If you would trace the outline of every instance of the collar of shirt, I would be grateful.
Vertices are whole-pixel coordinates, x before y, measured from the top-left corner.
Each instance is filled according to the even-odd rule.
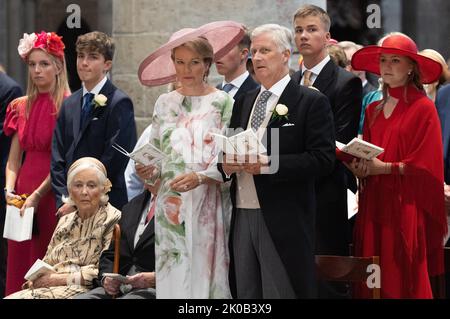
[[[281,95],[285,89],[291,79],[288,73],[283,78],[273,85],[271,88],[267,89],[263,86],[261,84],[261,89],[259,95],[258,93],[258,97],[263,91],[268,90],[272,93],[267,102],[266,112],[266,116],[274,107],[278,101]]]
[[[85,86],[84,83],[82,84],[83,90],[83,96],[87,93],[93,93],[94,95],[98,95],[101,90],[105,84],[107,80],[107,76],[105,75],[103,79],[98,83],[97,84],[91,91],[88,91]]]
[[[249,75],[249,73],[250,72],[246,71],[244,73],[232,80],[233,81],[227,82],[223,81],[222,83],[222,87],[223,87],[228,83],[233,84],[234,88],[227,93],[232,97],[234,97],[234,96],[245,81]]]
[[[312,68],[311,69],[307,69],[303,63],[301,71],[303,76],[304,71],[308,70],[312,72],[310,80],[311,80],[311,85],[313,84],[317,77],[325,66],[330,60],[330,56],[328,54],[324,59]],[[301,84],[303,85],[303,78],[302,76]]]

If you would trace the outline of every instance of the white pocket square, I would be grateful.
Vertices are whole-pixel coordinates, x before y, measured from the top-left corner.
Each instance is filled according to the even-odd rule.
[[[95,121],[98,120],[98,117],[94,117],[94,119],[93,117],[91,121]]]
[[[282,127],[286,127],[295,126],[295,124],[291,123],[284,123],[286,124],[282,125]]]

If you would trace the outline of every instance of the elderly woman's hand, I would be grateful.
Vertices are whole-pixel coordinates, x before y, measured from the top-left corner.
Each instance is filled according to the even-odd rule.
[[[115,279],[109,277],[105,277],[105,278],[103,281],[103,287],[108,294],[112,296],[116,295],[120,292],[119,288],[120,289],[121,282]]]
[[[67,274],[59,274],[54,273],[50,274],[45,274],[33,281],[32,284],[33,288],[37,289],[38,288],[48,287],[63,286],[67,285],[67,279],[69,275]]]
[[[170,186],[174,191],[180,192],[184,192],[189,191],[195,188],[200,185],[200,181],[197,173],[193,172],[189,173],[182,174],[176,177],[171,181]]]
[[[131,285],[132,285],[133,288],[154,288],[156,283],[155,278],[155,273],[153,272],[143,272],[130,276],[126,277],[128,278],[127,283]]]

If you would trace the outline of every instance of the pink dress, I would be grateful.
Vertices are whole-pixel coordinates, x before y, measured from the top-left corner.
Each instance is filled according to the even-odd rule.
[[[23,97],[13,100],[8,107],[4,124],[4,131],[6,135],[11,136],[18,134],[20,146],[24,153],[25,158],[19,171],[15,188],[17,194],[31,194],[43,182],[50,172],[52,134],[56,123],[56,109],[49,93],[41,93],[33,104],[27,120],[26,114],[26,105],[27,97]],[[56,216],[55,197],[53,192],[49,191],[46,195],[42,197],[34,217],[37,225],[37,234],[33,234],[32,239],[24,242],[19,242],[8,240],[8,250],[6,287],[5,296],[20,290],[22,285],[25,281],[23,277],[37,258],[43,258],[57,222]]]

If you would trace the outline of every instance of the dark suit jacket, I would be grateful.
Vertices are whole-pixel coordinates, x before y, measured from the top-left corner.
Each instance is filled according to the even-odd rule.
[[[363,86],[362,93],[362,97],[363,97],[367,94],[373,91],[377,90],[377,87],[373,86],[370,82],[367,82],[366,85]]]
[[[356,181],[353,175],[342,163],[336,160],[334,169],[331,175],[317,181],[316,185],[317,197],[316,253],[323,254],[348,255],[348,245],[351,240],[350,227],[347,217],[347,187],[356,191]],[[336,140],[345,143],[357,136],[362,100],[362,84],[360,79],[351,73],[336,65],[330,60],[324,67],[312,85],[328,97],[334,118]],[[292,80],[299,84],[301,80],[301,70],[293,75]]]
[[[3,188],[5,184],[5,168],[8,157],[10,145],[11,138],[5,135],[3,131],[3,126],[7,107],[11,101],[18,97],[22,96],[22,91],[19,85],[12,79],[8,76],[2,72],[0,72],[0,184]],[[5,206],[4,203],[5,200],[3,190],[0,196],[0,225],[3,225],[4,213]]]
[[[272,239],[288,274],[297,297],[302,298],[314,298],[316,294],[314,265],[315,209],[315,198],[314,181],[317,176],[325,175],[331,172],[335,158],[334,128],[331,110],[328,101],[324,95],[314,90],[299,86],[291,80],[279,99],[278,103],[286,105],[289,109],[288,120],[270,120],[268,127],[267,149],[271,157],[271,162],[279,161],[279,167],[276,173],[253,176],[264,219]],[[231,128],[247,128],[251,112],[259,90],[255,90],[250,92],[236,102],[232,115],[230,124]],[[271,137],[274,133],[269,129],[279,129],[279,151],[272,153]],[[232,174],[231,197],[234,208],[236,203],[236,175]],[[288,122],[295,125],[281,127]],[[219,163],[219,169],[226,179],[221,166]],[[233,272],[233,262],[231,262],[231,272]]]
[[[99,93],[107,96],[107,104],[103,107],[98,107],[93,110],[89,118],[80,131],[80,120],[83,97],[82,96],[82,88],[74,93],[64,101],[58,118],[53,137],[52,146],[51,176],[53,189],[57,198],[57,207],[62,206],[61,195],[67,195],[66,182],[68,169],[73,162],[82,157],[89,156],[99,159],[106,166],[108,177],[112,183],[112,189],[109,195],[111,204],[120,210],[127,201],[127,196],[124,175],[124,171],[128,162],[128,158],[112,148],[112,144],[117,143],[131,153],[136,143],[136,130],[132,100],[108,80]]]
[[[253,78],[251,75],[249,75],[240,87],[234,96],[234,100],[236,101],[237,100],[248,92],[255,89],[259,88],[260,86]],[[215,88],[222,90],[222,85],[220,84]]]
[[[119,274],[126,275],[134,264],[138,272],[153,272],[155,268],[155,250],[154,217],[149,223],[142,234],[135,248],[134,243],[135,234],[145,206],[151,198],[151,194],[145,190],[142,194],[138,195],[123,207],[122,212],[121,219],[119,223],[121,230],[120,249],[119,270]],[[112,241],[110,247],[106,250],[102,252],[99,263],[99,269],[98,284],[100,283],[104,273],[113,272],[114,254],[114,242]]]
[[[449,153],[450,149],[449,147],[450,141],[450,84],[447,84],[439,89],[437,94],[436,101],[436,105],[441,125],[442,137],[443,143],[444,165],[444,180],[446,184],[450,184],[450,157]]]

